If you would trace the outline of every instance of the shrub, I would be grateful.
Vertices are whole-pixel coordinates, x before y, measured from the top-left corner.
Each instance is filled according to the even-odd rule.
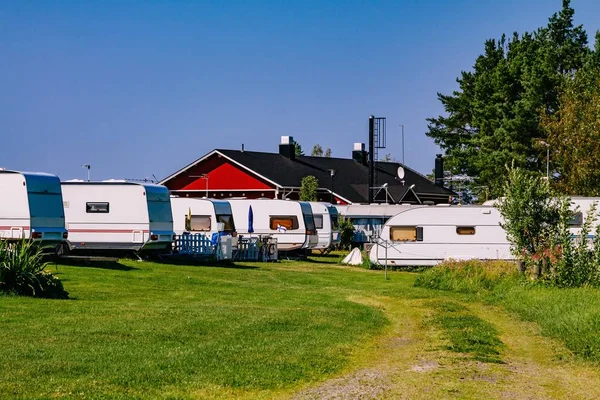
[[[11,245],[4,241],[0,241],[0,290],[9,293],[20,295],[49,298],[68,298],[68,293],[65,291],[61,281],[49,272],[45,271],[47,264],[43,259],[42,250],[37,247],[27,240],[22,240]]]
[[[350,249],[353,241],[355,228],[350,220],[341,216],[339,217],[340,233],[340,247],[343,249]]]

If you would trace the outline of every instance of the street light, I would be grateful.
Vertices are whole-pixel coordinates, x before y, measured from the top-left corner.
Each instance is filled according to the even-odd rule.
[[[336,173],[336,170],[334,169],[329,169],[330,174],[331,178],[331,184],[330,203],[333,204],[334,204],[334,198],[333,194],[334,184],[334,177]]]
[[[84,164],[83,163],[82,168],[86,168],[87,170],[87,181],[90,182],[90,173],[91,165],[89,164]]]
[[[202,174],[200,175],[189,175],[190,178],[198,178],[205,179],[206,181],[206,192],[205,196],[208,200],[209,195],[208,184],[209,176],[206,174]]]
[[[538,143],[539,143],[546,146],[547,150],[546,171],[546,177],[548,181],[549,179],[549,155],[550,157],[549,150],[549,145],[546,141],[542,140],[539,140]]]

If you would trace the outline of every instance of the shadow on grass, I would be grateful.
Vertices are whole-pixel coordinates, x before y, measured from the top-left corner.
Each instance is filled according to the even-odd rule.
[[[138,268],[133,267],[122,264],[117,259],[97,258],[75,257],[68,257],[57,260],[56,265],[57,269],[60,270],[60,265],[64,265],[80,267],[93,268],[124,271],[137,270]]]
[[[191,266],[218,268],[241,269],[258,269],[258,266],[250,265],[241,265],[231,261],[224,261],[208,260],[204,258],[172,255],[173,256],[163,256],[162,258],[153,260],[151,262],[170,265]],[[250,263],[253,261],[246,261],[242,263]]]

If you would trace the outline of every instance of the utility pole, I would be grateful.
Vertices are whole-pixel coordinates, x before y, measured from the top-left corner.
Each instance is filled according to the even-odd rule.
[[[400,124],[402,137],[402,164],[405,165],[405,154],[404,129],[404,124]]]

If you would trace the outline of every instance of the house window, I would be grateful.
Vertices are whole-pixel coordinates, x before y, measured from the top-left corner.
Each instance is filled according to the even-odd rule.
[[[459,235],[474,235],[475,233],[475,227],[459,226],[460,227],[456,227],[456,233]]]
[[[390,237],[391,241],[417,241],[417,226],[391,226],[390,229]]]
[[[86,203],[86,213],[109,213],[109,203],[107,202],[90,202]]]
[[[211,231],[211,217],[206,215],[192,215],[190,219],[186,216],[186,231]]]
[[[573,214],[568,223],[568,226],[571,227],[582,227],[583,223],[583,215],[581,212],[577,212]]]
[[[316,229],[323,229],[323,216],[321,215],[313,215]]]
[[[297,216],[270,216],[270,230],[278,230],[284,228],[287,230],[291,230],[298,229],[299,227]]]

